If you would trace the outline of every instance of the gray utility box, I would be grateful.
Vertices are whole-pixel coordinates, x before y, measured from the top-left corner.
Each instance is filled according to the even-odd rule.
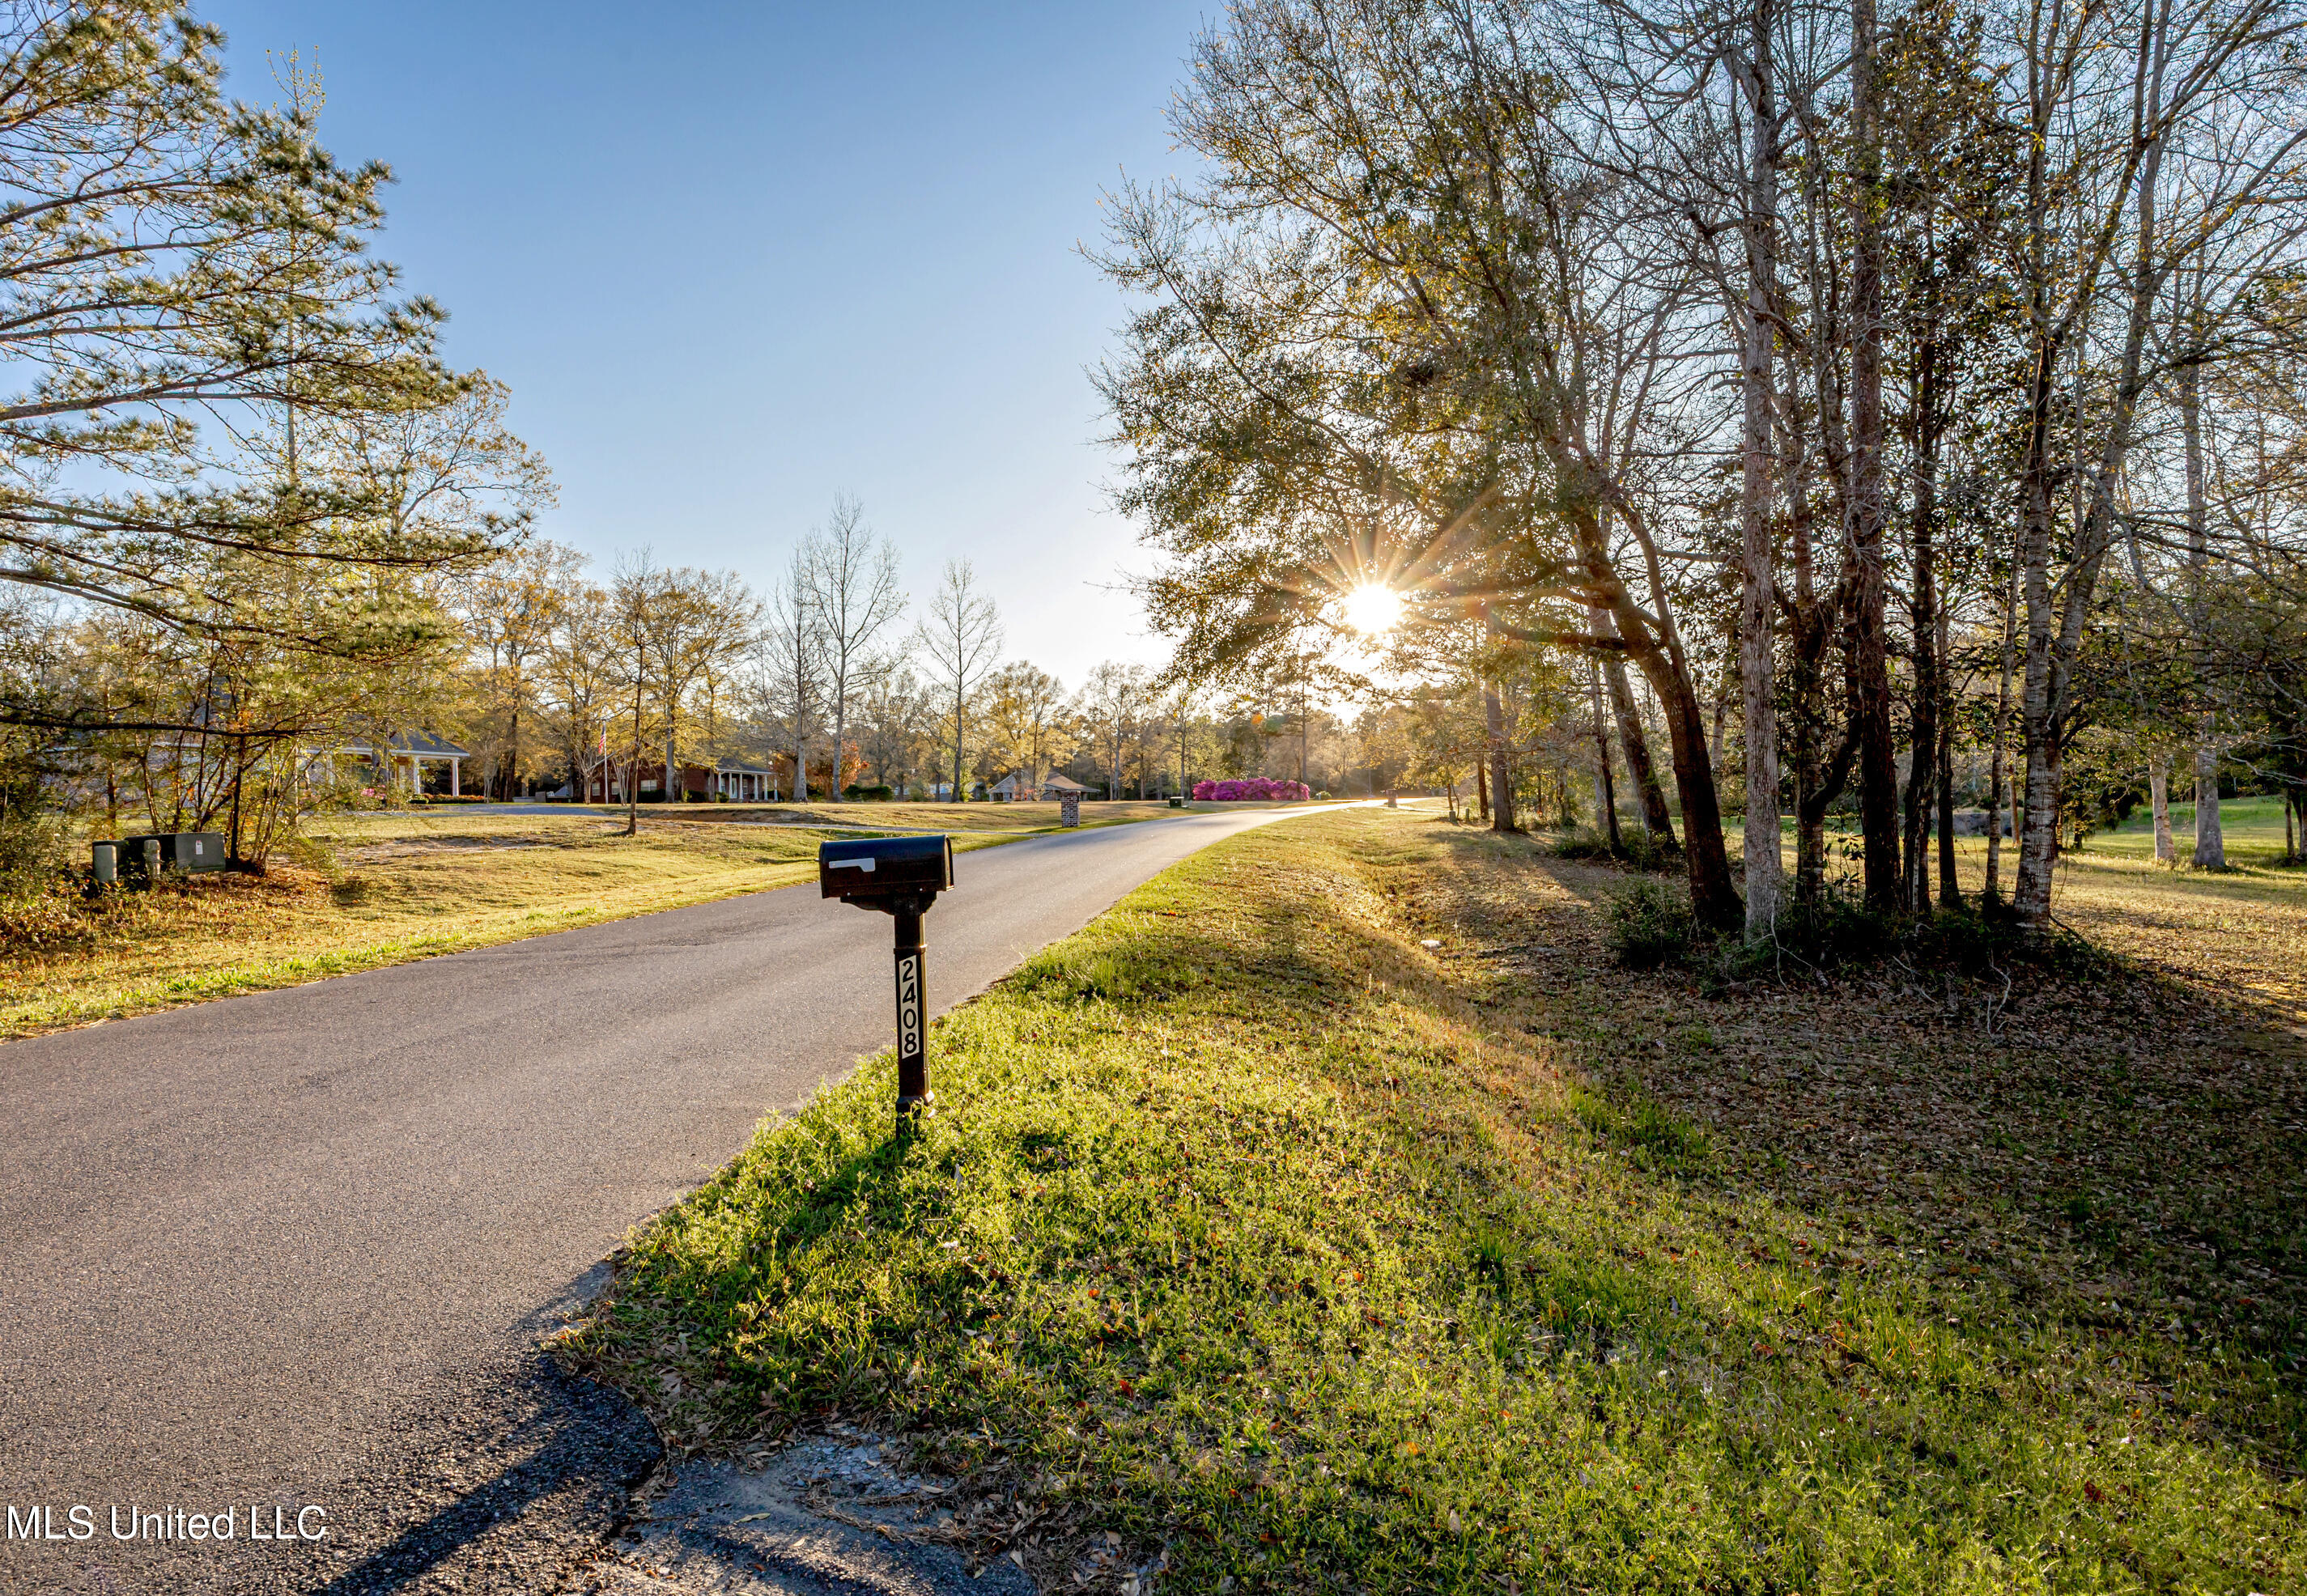
[[[161,868],[188,873],[223,871],[227,862],[224,834],[213,832],[166,834],[124,838],[120,845],[121,859],[130,869],[142,869],[148,853],[143,845],[149,841],[159,844],[159,862]]]
[[[821,897],[854,903],[870,908],[896,898],[930,899],[954,883],[950,837],[939,835],[822,842],[819,853]]]

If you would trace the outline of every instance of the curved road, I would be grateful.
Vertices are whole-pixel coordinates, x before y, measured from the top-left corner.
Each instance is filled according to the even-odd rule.
[[[786,1109],[890,1040],[889,921],[798,889],[777,890],[0,1046],[0,1591],[546,1589],[620,1513],[626,1488],[656,1463],[654,1435],[621,1399],[554,1374],[535,1343],[597,1283],[597,1264],[635,1223],[677,1198],[735,1154],[765,1111]],[[964,999],[1198,847],[1289,811],[1186,817],[1040,837],[960,855],[956,886],[926,918],[931,994],[940,1008]],[[232,1516],[233,1540],[196,1540],[170,1510]]]

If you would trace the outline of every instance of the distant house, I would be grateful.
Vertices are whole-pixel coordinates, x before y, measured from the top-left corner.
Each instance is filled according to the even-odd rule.
[[[684,800],[705,801],[717,798],[731,802],[776,801],[781,797],[781,778],[776,771],[735,759],[721,759],[711,767],[685,763],[680,769],[680,790]],[[587,769],[583,802],[618,803],[627,802],[624,788],[625,763],[615,760],[596,760]],[[665,765],[661,762],[641,762],[637,772],[639,800],[643,802],[663,802],[665,794]]]
[[[1030,772],[1017,771],[991,785],[988,795],[996,802],[1025,801],[1035,796]],[[1040,800],[1051,802],[1060,800],[1068,794],[1079,795],[1088,792],[1087,788],[1053,771],[1042,781],[1038,794]]]
[[[380,760],[372,743],[364,742],[347,742],[316,753],[307,768],[311,774],[333,785],[337,777],[336,764],[339,758],[354,759],[378,769],[390,768],[390,779],[374,785],[399,786],[405,777],[411,794],[425,791],[425,764],[447,765],[447,790],[450,796],[461,796],[461,761],[472,755],[467,748],[427,733],[396,734],[385,740],[385,758]]]
[[[781,797],[779,775],[771,769],[732,759],[723,759],[717,762],[712,774],[712,791],[715,795],[730,802],[748,802],[777,800]]]

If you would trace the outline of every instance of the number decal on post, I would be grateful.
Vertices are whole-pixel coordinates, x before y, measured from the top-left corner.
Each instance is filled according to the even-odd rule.
[[[899,1054],[903,1057],[916,1057],[922,1051],[920,971],[919,955],[909,955],[897,961]]]

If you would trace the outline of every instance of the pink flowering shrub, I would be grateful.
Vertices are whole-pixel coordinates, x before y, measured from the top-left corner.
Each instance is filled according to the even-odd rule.
[[[1256,801],[1304,801],[1311,796],[1309,788],[1301,782],[1256,777],[1253,778],[1197,782],[1192,789],[1192,797],[1198,802]]]

